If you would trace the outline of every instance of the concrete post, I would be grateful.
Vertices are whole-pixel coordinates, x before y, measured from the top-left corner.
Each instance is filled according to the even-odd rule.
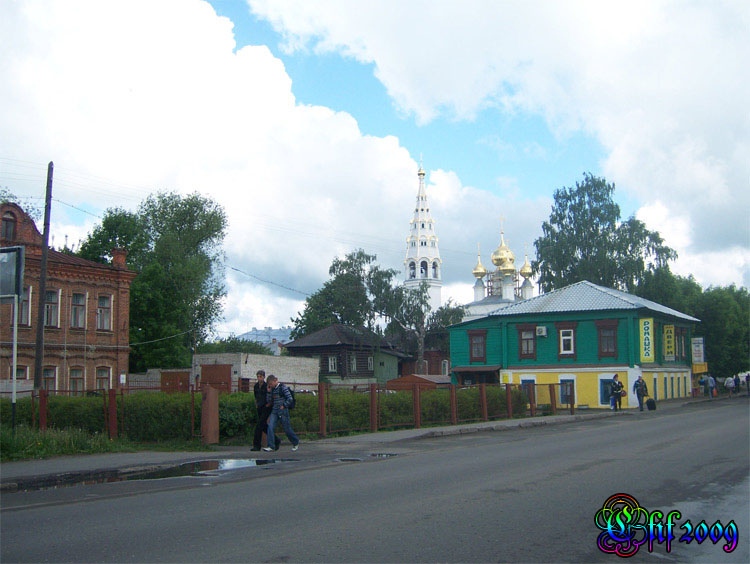
[[[218,390],[208,385],[203,388],[202,397],[201,422],[201,435],[203,444],[215,444],[219,442],[219,421],[218,398]]]

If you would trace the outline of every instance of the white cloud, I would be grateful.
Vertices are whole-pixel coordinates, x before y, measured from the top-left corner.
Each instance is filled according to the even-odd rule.
[[[475,1],[355,3],[335,0],[310,3],[294,3],[248,0],[254,13],[269,20],[287,39],[287,48],[339,53],[374,65],[375,73],[400,108],[425,123],[441,115],[471,120],[481,108],[494,105],[504,112],[523,112],[543,115],[559,137],[575,130],[582,130],[599,140],[607,154],[602,167],[605,176],[645,205],[661,202],[672,217],[685,218],[693,241],[681,252],[679,271],[695,256],[723,252],[727,246],[750,249],[750,110],[746,100],[750,85],[747,63],[750,58],[750,6],[745,2],[605,2],[589,1],[554,3]],[[746,263],[735,254],[723,255],[746,280],[750,275]],[[711,273],[695,272],[702,282],[718,282]],[[498,139],[498,150],[505,154],[512,149]]]
[[[360,246],[377,253],[383,266],[401,267],[412,202],[417,190],[416,163],[396,138],[363,135],[351,115],[296,103],[284,65],[264,46],[248,46],[235,51],[231,21],[217,16],[206,2],[181,0],[153,2],[41,2],[3,3],[1,17],[0,69],[6,80],[0,95],[0,107],[13,109],[0,113],[0,156],[12,156],[17,166],[7,177],[15,189],[16,174],[28,160],[31,170],[22,188],[43,190],[45,161],[55,160],[54,196],[61,201],[99,211],[111,206],[135,207],[148,193],[160,189],[206,193],[224,206],[230,222],[225,245],[229,264],[262,279],[307,292],[315,291],[326,278],[331,259]],[[240,332],[246,327],[287,323],[301,306],[300,295],[232,273],[222,330]],[[81,237],[65,207],[56,205],[53,226],[60,246],[66,233],[71,243]],[[453,186],[440,196],[442,209],[449,209],[463,189]],[[90,229],[92,218],[86,217],[85,227]]]

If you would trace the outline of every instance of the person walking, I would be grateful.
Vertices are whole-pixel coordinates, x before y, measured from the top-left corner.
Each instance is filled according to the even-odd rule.
[[[276,444],[274,431],[279,419],[288,438],[292,444],[292,452],[298,449],[300,441],[292,429],[290,421],[289,408],[293,402],[291,392],[287,386],[279,382],[276,376],[269,374],[267,385],[267,403],[270,404],[272,410],[268,420],[267,436],[269,445]],[[268,446],[262,449],[267,452],[279,449]]]
[[[254,430],[252,451],[260,451],[262,442],[262,434],[267,431],[267,421],[271,413],[271,406],[267,401],[267,384],[265,381],[265,374],[264,370],[259,370],[256,374],[257,381],[254,385],[253,392],[257,415],[257,420]],[[276,440],[276,449],[278,449],[281,439]]]
[[[611,386],[611,394],[613,399],[612,408],[614,411],[618,411],[618,409],[621,409],[621,400],[623,392],[623,384],[619,380],[618,374],[614,374]]]
[[[724,383],[725,388],[729,391],[729,396],[731,400],[732,393],[734,390],[734,378],[730,376],[726,377]]]
[[[716,386],[716,382],[713,376],[709,374],[708,377],[709,397],[712,401],[713,398]]]
[[[738,374],[737,373],[734,377],[734,387],[735,393],[736,395],[740,395],[741,391],[741,381]]]
[[[637,397],[640,411],[643,411],[643,398],[648,396],[648,391],[646,382],[643,379],[641,374],[636,381],[633,386],[633,391]]]

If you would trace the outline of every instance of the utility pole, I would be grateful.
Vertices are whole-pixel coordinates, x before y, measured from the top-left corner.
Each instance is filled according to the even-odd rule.
[[[52,187],[53,172],[54,166],[52,160],[48,165],[46,189],[42,254],[38,301],[39,305],[37,319],[35,362],[34,375],[34,390],[41,389],[43,363],[44,359],[44,319],[46,295],[46,283],[48,250]],[[58,303],[58,308],[62,305]]]

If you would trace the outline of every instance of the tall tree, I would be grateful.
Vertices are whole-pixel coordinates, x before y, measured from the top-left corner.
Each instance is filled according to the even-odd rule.
[[[109,262],[111,249],[118,247],[128,250],[128,266],[139,273],[131,286],[130,313],[130,338],[133,348],[130,358],[130,370],[141,371],[154,366],[189,366],[194,345],[204,342],[214,324],[221,315],[221,300],[225,294],[222,245],[226,227],[226,217],[223,209],[215,202],[198,194],[184,196],[174,193],[160,193],[148,197],[134,213],[115,208],[107,211],[103,220],[81,245],[78,254],[91,260]]]
[[[375,263],[376,257],[360,249],[347,254],[343,259],[335,258],[329,270],[330,278],[323,287],[306,299],[304,310],[293,321],[292,339],[296,339],[335,323],[342,323],[354,326],[364,326],[372,330],[380,331],[379,323],[388,326],[391,332],[399,334],[403,342],[414,342],[420,367],[424,359],[425,340],[430,331],[437,331],[445,327],[444,323],[457,323],[463,318],[464,308],[450,303],[434,312],[430,312],[428,287],[425,283],[413,290],[396,283],[395,278],[398,273],[395,269],[383,269]]]
[[[542,224],[543,235],[535,241],[537,259],[532,263],[533,273],[538,274],[540,288],[546,292],[584,280],[610,287],[633,291],[647,271],[666,265],[677,256],[674,250],[665,245],[658,232],[648,230],[642,222],[633,217],[620,224],[620,209],[613,199],[615,185],[607,183],[604,179],[585,173],[583,182],[576,182],[576,187],[565,187],[554,191],[554,203],[549,220]]]
[[[695,326],[695,336],[704,336],[705,354],[711,373],[718,377],[724,378],[750,369],[750,295],[745,287],[738,288],[733,285],[726,287],[711,287],[705,290],[690,276],[686,278],[672,274],[666,266],[646,273],[635,292],[638,295],[695,317],[702,321]]]

